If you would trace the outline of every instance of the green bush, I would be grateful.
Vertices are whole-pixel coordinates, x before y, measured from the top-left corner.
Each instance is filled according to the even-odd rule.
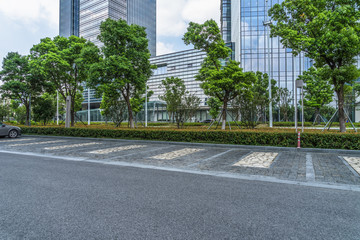
[[[297,134],[289,132],[255,131],[215,131],[193,130],[173,130],[127,129],[121,129],[117,130],[109,129],[66,128],[56,127],[50,127],[44,128],[42,127],[22,128],[24,134],[50,135],[61,136],[87,137],[100,138],[136,139],[149,140],[169,141],[188,142],[203,142],[225,144],[250,145],[266,146],[297,147]],[[302,147],[313,148],[344,149],[360,150],[360,134],[320,133],[304,133],[302,136]]]

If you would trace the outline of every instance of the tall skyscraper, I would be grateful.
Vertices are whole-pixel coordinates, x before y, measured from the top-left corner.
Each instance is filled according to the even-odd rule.
[[[97,37],[100,33],[100,24],[108,18],[116,20],[121,19],[125,20],[130,24],[137,24],[146,28],[149,41],[149,49],[152,56],[156,56],[156,0],[80,0],[80,35],[98,45],[102,44],[98,41]]]
[[[230,42],[235,50],[235,59],[241,62],[241,67],[246,71],[259,71],[269,74],[271,78],[275,79],[280,87],[286,87],[294,96],[295,83],[296,79],[303,71],[308,69],[312,63],[302,54],[296,57],[293,56],[291,49],[284,48],[280,41],[280,37],[271,38],[268,42],[269,32],[269,26],[264,25],[267,20],[267,12],[274,4],[283,2],[280,0],[268,0],[268,4],[266,0],[221,0],[221,8],[223,12],[221,21],[222,23],[222,29],[224,40],[229,41],[229,36],[231,36]],[[228,19],[231,14],[231,20]]]
[[[80,10],[80,0],[60,0],[60,4],[59,35],[64,37],[68,37],[72,35],[79,36],[79,24],[80,14],[79,16]]]

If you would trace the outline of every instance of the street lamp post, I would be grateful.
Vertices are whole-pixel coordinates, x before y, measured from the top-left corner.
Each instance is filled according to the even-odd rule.
[[[91,123],[90,119],[91,115],[90,108],[90,89],[88,86],[88,125],[92,124]]]
[[[59,125],[59,94],[57,90],[57,114],[56,112],[57,125]]]
[[[265,27],[265,33],[267,40],[267,46],[268,64],[268,69],[269,87],[269,101],[270,99],[269,106],[269,127],[272,128],[273,126],[272,106],[272,95],[271,76],[270,77],[271,69],[271,63],[270,56],[271,58],[270,47],[270,26],[272,22],[269,20],[268,15],[268,0],[266,0],[266,19],[263,23],[263,24]],[[267,27],[269,28],[267,31]]]

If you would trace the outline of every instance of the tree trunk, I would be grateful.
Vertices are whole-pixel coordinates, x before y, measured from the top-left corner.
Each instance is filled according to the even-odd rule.
[[[25,104],[26,110],[26,119],[25,124],[26,126],[30,126],[30,107],[28,103]]]
[[[222,120],[222,130],[226,130],[226,120],[227,106],[227,102],[225,99],[223,107]]]
[[[71,127],[74,127],[75,125],[75,97],[71,96]]]
[[[344,85],[342,84],[336,92],[338,97],[338,104],[339,118],[340,128],[340,132],[346,132],[346,123],[345,125],[346,120],[344,108],[344,103],[345,99],[344,92]]]

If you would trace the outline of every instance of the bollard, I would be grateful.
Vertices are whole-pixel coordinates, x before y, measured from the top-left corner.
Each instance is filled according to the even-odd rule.
[[[301,147],[301,132],[298,132],[298,144],[297,148],[300,149]]]

